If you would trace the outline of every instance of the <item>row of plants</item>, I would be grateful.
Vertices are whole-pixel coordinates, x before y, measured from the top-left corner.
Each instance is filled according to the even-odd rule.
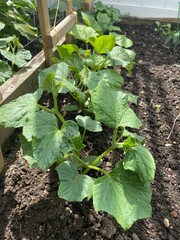
[[[123,68],[131,73],[134,64],[135,52],[129,49],[133,45],[132,41],[125,36],[117,32],[118,28],[111,23],[107,11],[113,12],[117,17],[115,21],[119,21],[120,14],[117,9],[109,8],[98,2],[102,9],[89,14],[81,12],[82,18],[85,24],[76,24],[69,33],[76,39],[77,44],[64,44],[57,47],[59,58],[54,58],[54,64],[50,67],[41,71],[38,78],[39,88],[35,93],[28,93],[5,105],[0,108],[0,123],[5,127],[22,128],[22,132],[19,136],[23,150],[24,157],[32,167],[39,168],[44,171],[50,168],[55,168],[59,177],[59,183],[58,196],[68,201],[75,201],[79,202],[92,199],[95,211],[105,211],[114,216],[123,229],[128,230],[136,220],[151,216],[151,191],[150,182],[154,179],[155,165],[153,157],[144,144],[144,138],[136,133],[134,129],[139,129],[142,124],[130,105],[137,104],[137,96],[122,89],[125,79],[114,68]],[[107,129],[112,130],[111,143],[104,151],[97,156],[92,155],[84,156],[83,152],[87,149],[86,138],[90,131],[96,139],[98,133]],[[110,153],[118,150],[119,156],[115,160],[116,164],[110,172],[103,168],[103,163]],[[51,94],[53,101],[53,107],[49,108],[41,103],[40,99],[44,91]],[[73,98],[64,109],[59,103],[58,98],[65,96]],[[74,111],[75,117],[68,120],[68,114],[63,115],[64,111]]]
[[[176,27],[174,29],[172,25],[172,24],[169,23],[163,24],[159,21],[155,21],[156,26],[155,30],[159,31],[163,36],[165,38],[164,45],[166,47],[171,44],[174,46],[174,50],[176,50],[177,47],[180,43],[180,29],[179,25],[180,17],[180,3],[179,1],[178,17],[176,25],[175,23]]]
[[[8,0],[0,0],[0,85],[13,75],[14,71],[24,66],[27,62],[32,56],[29,50],[24,49],[23,44],[23,39],[28,39],[30,40],[37,37],[37,28],[33,27],[31,17],[33,11],[36,11],[36,5],[34,0],[12,0],[14,1]]]

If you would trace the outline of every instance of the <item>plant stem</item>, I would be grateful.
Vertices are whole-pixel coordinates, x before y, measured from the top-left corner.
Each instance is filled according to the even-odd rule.
[[[61,114],[58,109],[57,98],[57,96],[55,95],[53,95],[54,105],[54,112],[62,123],[66,122],[65,121],[65,120]]]
[[[85,135],[86,131],[86,130],[85,127],[82,135],[82,143],[84,140]]]
[[[39,104],[38,103],[39,108],[40,108],[45,111],[51,113],[55,114],[54,113],[54,109],[50,109],[46,107]]]
[[[91,165],[84,163],[85,162],[81,159],[75,154],[72,155],[84,166],[88,169],[93,169],[103,173],[104,175],[108,176],[109,175],[108,172],[96,166]],[[85,174],[84,171],[83,174]]]
[[[91,166],[94,166],[98,164],[101,159],[111,151],[113,150],[113,146],[111,146],[106,150],[99,156],[98,156],[92,164]],[[85,174],[91,169],[89,167],[87,168],[83,171],[83,174]]]
[[[123,138],[123,134],[125,129],[124,127],[120,127],[121,129],[121,134],[117,141],[118,142]]]
[[[117,136],[118,128],[114,129],[113,133],[112,142],[112,146],[115,147]]]

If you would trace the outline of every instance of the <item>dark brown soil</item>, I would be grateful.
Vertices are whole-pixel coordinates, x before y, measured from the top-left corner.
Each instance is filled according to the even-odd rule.
[[[30,170],[28,165],[22,157],[21,149],[16,136],[12,139],[10,150],[6,153],[5,158],[6,167],[0,178],[0,239],[31,240],[39,239],[49,240],[53,239],[60,240],[98,240],[102,239],[129,240],[180,240],[180,172],[179,168],[180,154],[180,139],[179,135],[180,129],[180,63],[180,47],[173,54],[172,49],[163,48],[163,39],[160,33],[154,31],[154,26],[131,26],[123,25],[122,29],[134,42],[133,48],[137,54],[135,68],[132,75],[124,74],[126,79],[126,83],[125,87],[135,94],[139,95],[139,103],[135,110],[142,122],[143,126],[139,133],[146,138],[146,145],[152,153],[155,159],[157,168],[154,182],[152,183],[153,195],[152,199],[153,213],[152,218],[138,221],[133,226],[129,231],[124,232],[112,217],[105,213],[96,213],[93,209],[91,202],[75,203],[69,203],[58,198],[57,194],[58,182],[57,176],[55,171],[49,170],[44,173],[36,169]],[[89,144],[89,149],[95,153],[102,152],[108,144],[108,132],[103,135],[99,134],[92,144]],[[170,226],[167,227],[163,222],[165,218],[169,220]],[[92,140],[92,136],[88,136],[87,141]]]

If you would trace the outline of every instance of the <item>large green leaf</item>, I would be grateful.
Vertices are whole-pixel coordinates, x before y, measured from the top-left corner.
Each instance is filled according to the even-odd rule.
[[[128,48],[132,46],[133,44],[132,40],[128,38],[124,35],[117,34],[117,33],[112,32],[109,34],[115,37],[115,40],[116,44],[122,47]]]
[[[105,211],[114,216],[119,224],[126,230],[129,229],[136,220],[152,216],[151,215],[151,208],[150,204],[151,198],[151,191],[149,182],[141,182],[138,175],[133,172],[128,170],[124,170],[121,162],[119,162],[111,173],[107,176],[99,178],[95,181],[93,194],[93,198],[94,206],[96,211]]]
[[[128,169],[133,171],[139,174],[141,181],[145,181],[149,180],[150,181],[154,179],[155,171],[155,165],[154,160],[151,154],[146,147],[140,144],[128,149],[123,160],[123,165],[125,169]]]
[[[80,202],[85,198],[89,198],[92,196],[93,186],[94,181],[93,180],[90,176],[79,174],[76,167],[73,163],[69,161],[65,161],[65,162],[59,165],[56,169],[58,173],[60,182],[58,193],[58,196],[68,201],[76,201]]]
[[[79,137],[80,133],[78,129],[78,125],[74,122],[69,120],[65,122],[62,126],[60,130],[57,128],[51,131],[41,138],[35,138],[33,141],[33,146],[34,156],[37,161],[40,168],[44,170],[51,166],[54,163],[63,158],[65,154],[69,152],[75,148],[74,145],[73,140]],[[40,129],[42,129],[41,125],[40,127],[39,125]],[[54,128],[53,126],[52,129]]]
[[[77,45],[73,44],[62,44],[64,45],[59,45],[56,47],[59,54],[61,58],[63,58],[70,57],[75,51],[75,53],[79,53],[79,49]]]
[[[74,54],[70,56],[68,56],[66,57],[60,60],[60,61],[65,63],[69,66],[70,70],[78,73],[83,70],[84,66],[84,65],[83,61],[79,55],[75,54]]]
[[[89,131],[94,132],[98,132],[102,131],[102,127],[100,122],[97,121],[92,119],[92,118],[88,116],[84,116],[78,115],[76,116],[76,120],[79,125],[80,126],[88,130]]]
[[[76,24],[76,25],[72,27],[69,33],[70,34],[72,35],[77,39],[87,42],[89,42],[90,38],[95,38],[99,35],[98,34],[93,28],[85,26],[86,25],[82,25]]]
[[[38,90],[34,93],[30,94],[26,94],[7,104],[3,105],[0,109],[0,124],[4,125],[4,127],[12,127],[16,128],[24,126],[25,123],[28,116],[35,112],[39,109],[38,104],[38,100],[40,99],[42,92],[43,91]]]
[[[95,72],[89,72],[87,81],[86,83],[89,89],[92,90],[97,86],[100,81],[104,81],[113,88],[119,90],[122,85],[123,85],[124,81],[123,77],[117,72],[114,70],[110,69],[107,69],[103,70]]]
[[[94,47],[95,51],[99,54],[104,54],[113,49],[115,45],[115,40],[114,36],[108,35],[102,35],[102,36],[94,38],[91,38],[90,40],[90,44]]]
[[[17,37],[13,36],[12,37],[0,38],[0,49],[2,49],[6,48],[8,43],[10,43],[10,42],[15,40],[15,38]]]
[[[134,59],[135,57],[135,53],[131,50],[125,49],[121,47],[117,46],[115,47],[114,47],[112,51],[108,53],[109,58],[110,57],[112,65],[115,66],[119,66],[119,65],[123,67],[127,67]]]
[[[112,89],[106,82],[102,81],[101,81],[95,89],[91,91],[91,93],[93,108],[97,120],[114,129],[119,127],[120,126],[136,128],[138,128],[141,126],[141,122],[133,111],[128,105],[128,96],[126,93]]]
[[[21,24],[23,23],[14,23],[14,28],[21,33],[21,35],[27,38],[28,39],[36,39],[37,37],[37,32],[38,34],[37,28],[33,27],[27,23]]]
[[[58,128],[57,120],[54,114],[52,114],[47,112],[39,111],[41,112],[37,112],[33,113],[27,117],[26,122],[23,128],[23,134],[26,138],[28,141],[32,141],[33,137],[40,138],[41,138],[47,135],[55,132]]]
[[[107,58],[107,56],[96,54],[92,54],[92,55],[88,57],[88,58],[84,60],[84,62],[86,65],[86,66],[95,71],[99,70],[103,68],[105,68],[110,65],[110,63]]]
[[[22,49],[20,50],[15,54],[11,53],[10,51],[4,50],[1,49],[0,52],[6,59],[10,61],[14,64],[18,66],[20,68],[24,66],[27,62],[26,60],[32,59],[31,58],[32,56],[29,50]]]
[[[93,29],[99,33],[102,33],[102,29],[98,22],[96,20],[94,16],[83,12],[81,12],[82,17],[84,21],[88,26],[93,28]]]
[[[13,0],[13,4],[17,7],[24,8],[27,10],[28,8],[29,11],[36,10],[36,2],[33,0]]]
[[[39,83],[40,88],[49,92],[53,92],[58,91],[60,85],[59,85],[61,81],[66,80],[69,74],[69,69],[67,65],[68,64],[63,63],[59,63],[57,64],[53,64],[52,66],[41,71],[38,77]]]

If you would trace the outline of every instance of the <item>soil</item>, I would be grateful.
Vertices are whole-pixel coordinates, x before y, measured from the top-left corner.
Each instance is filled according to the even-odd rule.
[[[152,184],[153,195],[152,196],[152,203],[153,213],[151,218],[137,221],[130,230],[125,232],[116,222],[113,217],[103,212],[97,213],[93,210],[92,201],[80,203],[69,203],[57,197],[58,180],[56,172],[52,169],[45,172],[35,169],[30,169],[23,157],[16,133],[11,140],[11,146],[5,154],[5,168],[0,177],[0,239],[31,240],[39,239],[50,240],[103,240],[111,239],[116,240],[180,240],[180,172],[179,168],[180,154],[180,139],[179,135],[180,129],[180,80],[180,47],[174,53],[172,48],[163,48],[163,42],[164,40],[160,33],[155,31],[153,26],[136,25],[132,26],[126,25],[121,25],[122,31],[134,41],[133,49],[136,53],[136,63],[132,75],[122,72],[126,81],[125,88],[139,96],[139,102],[135,109],[136,113],[142,121],[143,126],[139,132],[146,140],[146,145],[153,155],[155,159],[157,169],[155,179]],[[108,129],[103,134],[99,134],[95,140],[91,134],[86,140],[88,147],[88,151],[94,154],[100,153],[108,146],[110,139]],[[105,167],[108,168],[111,164],[112,155],[110,154]]]

